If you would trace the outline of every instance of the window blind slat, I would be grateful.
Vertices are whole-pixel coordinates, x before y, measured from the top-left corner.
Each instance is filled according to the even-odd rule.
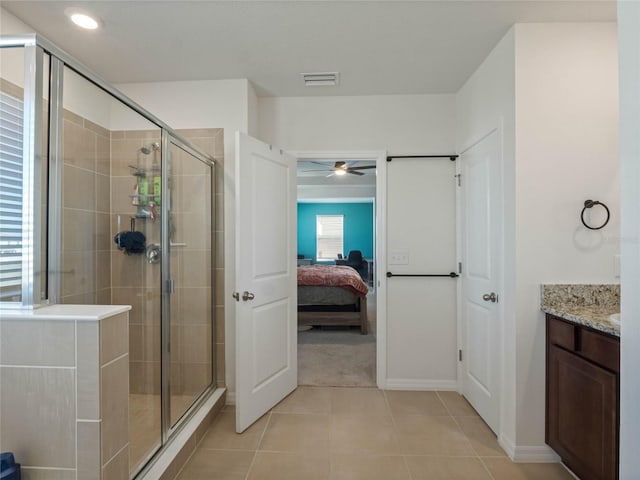
[[[317,252],[316,256],[318,260],[332,260],[337,258],[337,255],[343,253],[343,229],[344,217],[341,215],[316,215],[316,232]]]
[[[20,292],[22,277],[22,187],[23,165],[22,153],[23,131],[23,104],[21,100],[0,91],[0,301],[12,301]]]

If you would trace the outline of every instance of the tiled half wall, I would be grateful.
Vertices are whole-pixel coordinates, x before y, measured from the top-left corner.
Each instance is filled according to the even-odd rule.
[[[95,480],[128,479],[129,466],[128,325],[128,313],[124,312],[94,320],[79,320],[61,315],[51,319],[12,318],[10,314],[3,314],[0,325],[0,450],[14,452],[17,461],[22,464],[23,480]]]

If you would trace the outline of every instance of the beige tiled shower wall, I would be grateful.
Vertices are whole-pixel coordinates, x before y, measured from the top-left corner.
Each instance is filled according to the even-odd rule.
[[[110,132],[104,128],[65,109],[63,115],[63,160],[62,211],[63,220],[61,271],[61,303],[70,304],[111,304],[111,279],[110,256],[111,243],[109,221],[111,206],[110,181]]]
[[[130,394],[160,394],[161,386],[160,367],[161,323],[161,263],[150,264],[144,255],[128,255],[118,249],[112,240],[111,245],[111,260],[112,304],[131,304],[129,345],[130,355]],[[149,154],[143,154],[139,149],[160,141],[160,129],[144,130],[111,131],[111,228],[110,235],[112,239],[119,232],[131,230],[131,218],[135,217],[139,210],[138,206],[132,204],[132,197],[137,180],[135,174],[137,168],[146,173],[152,172],[152,168],[161,165],[160,152],[152,149]],[[155,218],[135,218],[135,229],[145,235],[147,244],[161,244],[161,225],[160,214]]]

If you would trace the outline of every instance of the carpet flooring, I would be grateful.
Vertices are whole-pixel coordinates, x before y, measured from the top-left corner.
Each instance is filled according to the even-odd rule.
[[[374,335],[361,335],[359,329],[341,329],[315,328],[311,330],[298,332],[298,384],[309,386],[338,386],[367,387],[376,385],[376,344]]]

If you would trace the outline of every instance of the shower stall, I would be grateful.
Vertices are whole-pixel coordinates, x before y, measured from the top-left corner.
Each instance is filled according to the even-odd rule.
[[[129,366],[128,419],[129,473],[135,478],[175,434],[216,385],[214,291],[215,232],[214,203],[216,192],[214,152],[198,147],[112,87],[68,55],[37,35],[0,38],[0,307],[35,308],[52,304],[129,305]],[[211,144],[222,141],[219,132],[199,132],[198,137],[208,136]]]

